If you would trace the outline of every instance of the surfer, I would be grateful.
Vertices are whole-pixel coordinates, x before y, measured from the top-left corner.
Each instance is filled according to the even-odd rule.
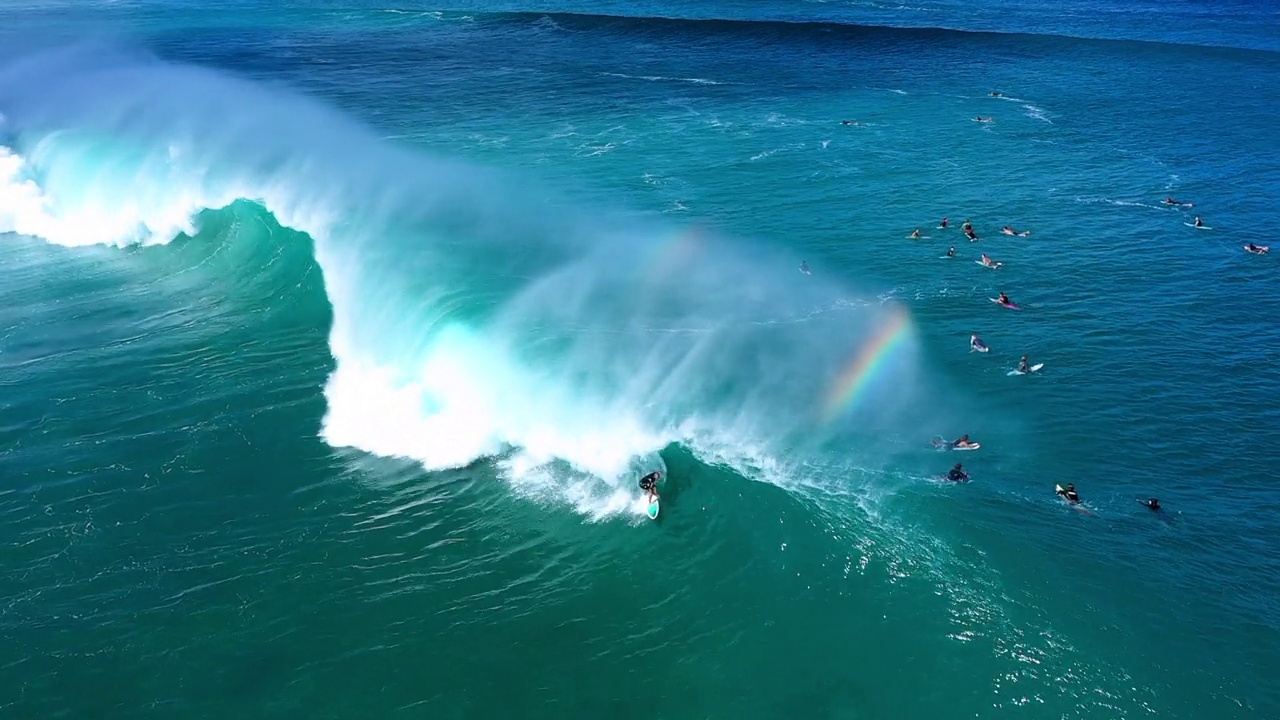
[[[1164,204],[1174,206],[1180,206],[1191,207],[1193,203],[1187,202],[1183,202],[1176,200],[1171,197],[1167,197],[1164,201]]]
[[[987,352],[989,349],[977,334],[971,334],[971,350],[979,352]]]
[[[972,225],[970,220],[966,219],[962,224],[961,228],[963,232],[968,233],[972,231]]]
[[[990,94],[991,97],[1002,97],[1002,93],[998,91],[991,91]]]
[[[919,228],[917,228],[911,233],[910,238],[913,239],[919,239],[921,236],[921,232]]]
[[[973,119],[977,122],[984,123],[993,121],[993,118],[989,117],[977,116]]]
[[[1163,509],[1159,502],[1158,498],[1153,497],[1146,500],[1139,500],[1138,502],[1153,511],[1159,511]]]
[[[1000,304],[1008,306],[1013,304],[1005,292],[1000,292],[998,296],[997,300]]]
[[[646,475],[639,480],[639,487],[648,493],[648,502],[652,503],[660,497],[656,489],[657,482],[661,477],[661,472],[655,471]]]
[[[941,221],[938,227],[941,229],[948,229],[949,219],[950,218],[944,217]]]
[[[954,246],[950,246],[947,252],[947,257],[955,257],[955,250]]]
[[[1200,216],[1196,216],[1194,220],[1194,225],[1196,228],[1200,228],[1204,227],[1203,221]]]
[[[1007,225],[1002,228],[1002,233],[1007,235],[1014,236],[1025,237],[1031,235],[1030,231],[1017,231],[1010,226]]]
[[[971,242],[977,241],[980,239],[973,230],[971,226],[964,232]]]
[[[1269,246],[1259,246],[1253,243],[1245,243],[1244,248],[1248,252],[1256,254],[1265,254],[1269,251]]]
[[[859,124],[857,121],[845,120],[843,120],[841,124],[846,126],[853,125],[855,126]]]
[[[1023,355],[1020,360],[1018,368],[1018,371],[1025,374],[1030,372],[1029,367],[1028,355]]]
[[[954,482],[962,482],[968,479],[969,475],[964,470],[961,463],[956,463],[954,467],[947,473],[947,480]]]
[[[812,274],[806,260],[801,262],[799,269],[801,273],[808,274]]]
[[[1058,488],[1057,493],[1073,504],[1081,502],[1080,498],[1075,489],[1073,483],[1068,483],[1065,488]]]
[[[954,448],[965,448],[972,447],[976,443],[971,442],[968,435],[966,434],[959,439],[953,441],[952,446]]]
[[[981,258],[981,263],[985,266],[993,268],[998,268],[1002,266],[1002,262],[997,262],[992,260],[989,256],[984,253]]]

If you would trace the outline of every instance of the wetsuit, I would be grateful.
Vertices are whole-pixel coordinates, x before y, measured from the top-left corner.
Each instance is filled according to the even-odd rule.
[[[955,482],[959,482],[967,479],[968,475],[964,471],[955,469],[954,468],[948,472],[948,480]]]
[[[657,472],[653,472],[641,478],[639,482],[640,489],[650,492],[653,492],[656,487],[656,483],[661,474]]]

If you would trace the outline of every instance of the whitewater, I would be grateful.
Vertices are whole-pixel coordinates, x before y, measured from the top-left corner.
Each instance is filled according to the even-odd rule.
[[[329,341],[336,366],[324,389],[328,404],[322,433],[330,445],[420,461],[426,469],[460,468],[483,458],[500,458],[510,480],[527,493],[566,500],[593,517],[641,510],[633,478],[662,465],[658,452],[673,443],[686,443],[704,458],[777,483],[797,485],[795,465],[805,464],[805,476],[846,471],[822,451],[842,430],[822,407],[840,373],[864,343],[905,311],[795,270],[802,258],[757,244],[727,241],[711,232],[604,213],[592,217],[545,193],[479,168],[388,146],[368,130],[300,95],[136,53],[92,46],[33,57],[7,67],[0,82],[9,146],[0,150],[0,229],[63,245],[159,246],[200,234],[199,214],[245,200],[262,205],[283,226],[305,232],[312,240],[334,316]],[[904,412],[911,401],[909,361],[877,380],[898,386],[884,398]]]

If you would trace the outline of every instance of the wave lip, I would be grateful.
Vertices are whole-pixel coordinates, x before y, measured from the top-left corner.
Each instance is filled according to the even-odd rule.
[[[328,343],[336,367],[323,390],[328,404],[321,431],[326,442],[443,469],[496,457],[516,488],[565,501],[595,517],[634,510],[636,473],[662,464],[657,453],[674,442],[753,476],[783,482],[788,469],[842,433],[858,415],[823,416],[824,398],[892,311],[871,302],[849,302],[846,288],[795,271],[799,260],[768,248],[699,231],[550,207],[537,192],[477,168],[396,150],[317,102],[213,72],[134,56],[104,56],[81,49],[33,59],[0,72],[0,102],[8,112],[12,146],[0,156],[0,228],[67,245],[162,244],[195,233],[198,213],[246,199],[264,206],[281,225],[309,234],[333,314]],[[910,387],[910,353],[901,356],[903,373],[877,382]],[[238,107],[230,120],[219,108]]]

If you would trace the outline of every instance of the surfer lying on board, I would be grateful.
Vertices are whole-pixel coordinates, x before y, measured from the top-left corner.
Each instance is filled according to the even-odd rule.
[[[993,118],[989,117],[977,116],[973,119],[977,122],[984,123],[993,121]]]
[[[1245,250],[1251,253],[1258,254],[1265,254],[1269,251],[1269,246],[1259,246],[1253,243],[1247,243],[1243,246]]]
[[[651,503],[656,499],[660,497],[656,489],[656,484],[662,475],[659,471],[655,471],[643,477],[639,480],[639,484],[640,488],[648,493],[648,501]]]
[[[956,463],[954,467],[947,473],[947,480],[954,482],[961,482],[968,479],[969,475],[963,469],[961,463]]]
[[[969,239],[971,241],[977,241],[980,239],[973,230],[971,226],[965,230],[965,234]]]
[[[1153,498],[1145,500],[1137,500],[1143,505],[1153,511],[1158,511],[1162,510],[1158,498]]]
[[[966,433],[963,437],[952,442],[952,447],[957,448],[966,448],[974,446],[976,443],[971,442],[968,435]]]
[[[1003,305],[1011,305],[1013,304],[1005,292],[1000,292],[997,299],[998,302]]]
[[[1167,197],[1163,202],[1167,205],[1178,206],[1190,207],[1194,205],[1189,202],[1183,202],[1176,200],[1171,197]]]
[[[1022,373],[1029,373],[1029,363],[1027,355],[1023,355],[1020,360],[1018,368],[1018,371]]]
[[[989,349],[977,334],[971,334],[971,350],[979,352],[987,352]]]
[[[1002,233],[1007,235],[1023,237],[1029,236],[1031,234],[1030,231],[1017,231],[1010,226],[1007,225],[1002,228]]]
[[[1057,493],[1072,503],[1077,503],[1081,502],[1080,498],[1077,493],[1072,483],[1068,483],[1064,489],[1060,488]]]
[[[984,253],[981,257],[981,263],[985,266],[993,268],[998,268],[1002,266],[1002,262],[997,262],[992,260],[989,256]]]

